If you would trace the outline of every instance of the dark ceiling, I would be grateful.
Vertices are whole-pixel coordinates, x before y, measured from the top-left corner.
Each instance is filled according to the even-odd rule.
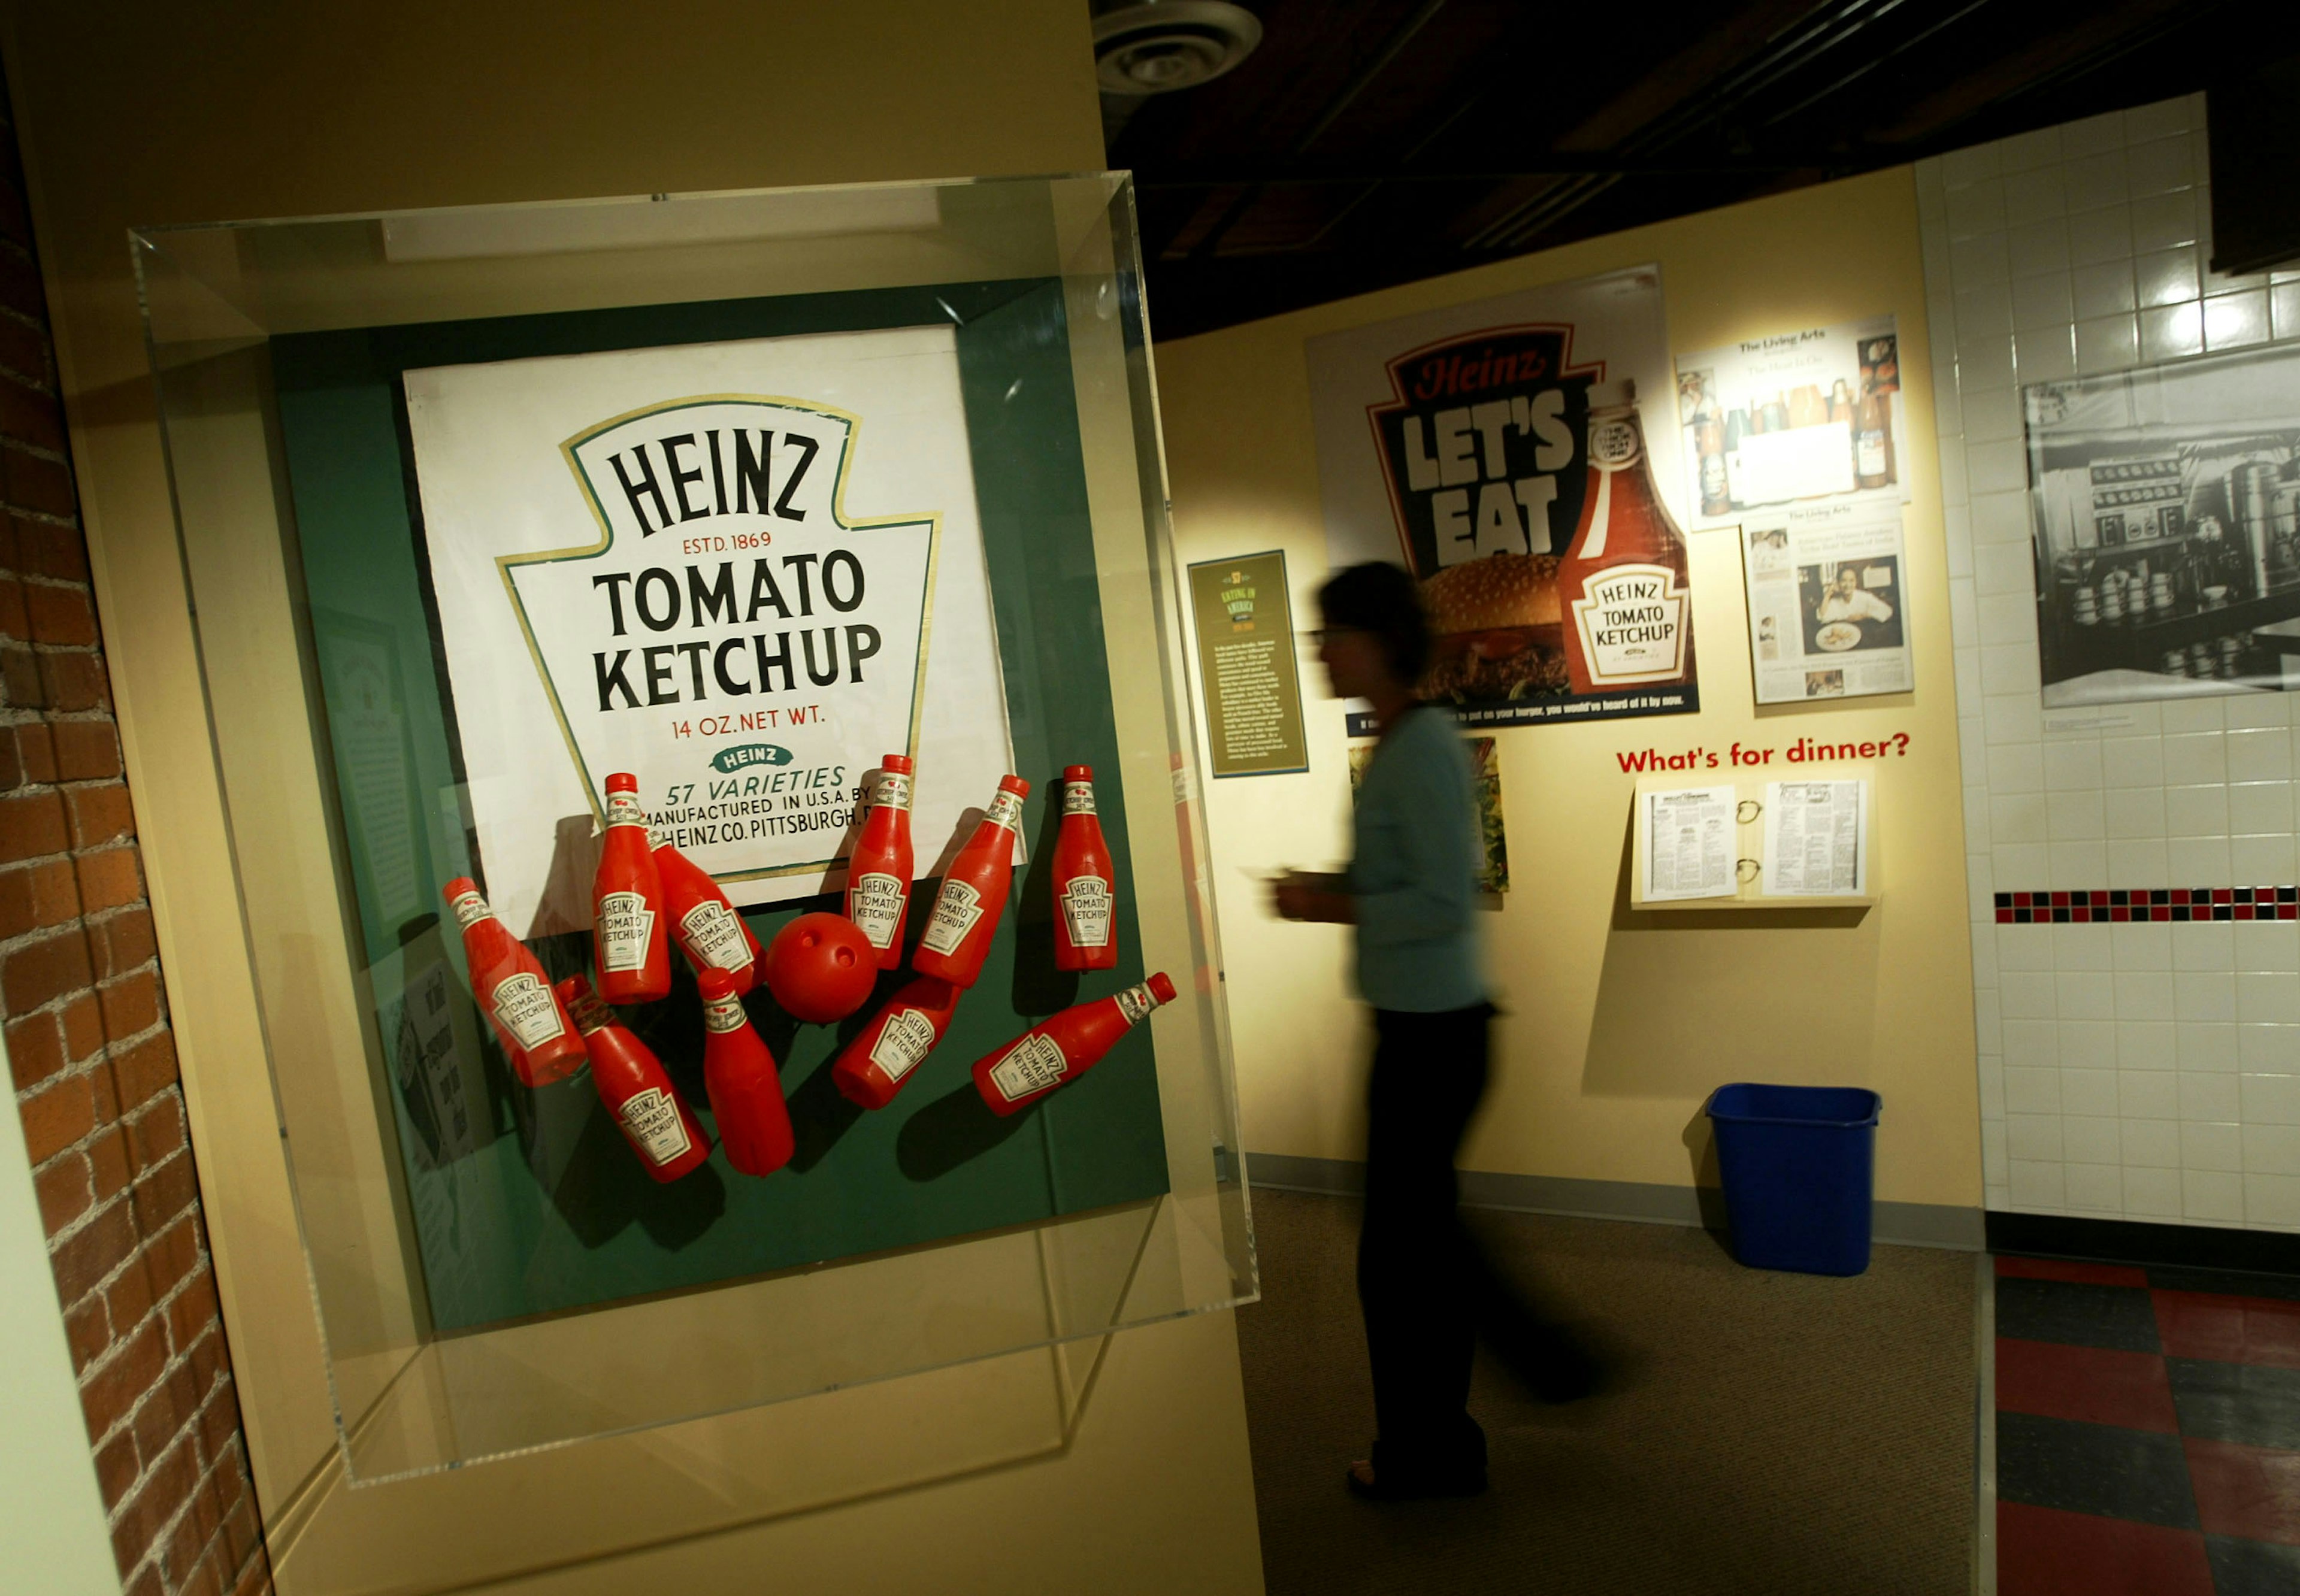
[[[1137,174],[1154,328],[1169,339],[2090,115],[2187,93],[2300,45],[2300,4],[2230,0],[1611,0],[1531,4],[1496,0],[1246,0],[1264,26],[1261,47],[1228,75],[1190,90],[1104,104],[1110,162]]]

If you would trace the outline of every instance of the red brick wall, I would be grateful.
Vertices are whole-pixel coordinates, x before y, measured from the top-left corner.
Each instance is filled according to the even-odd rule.
[[[182,1100],[80,531],[39,275],[32,253],[12,127],[0,104],[0,1017],[97,1471],[127,1595],[269,1592],[271,1585],[200,1209]]]

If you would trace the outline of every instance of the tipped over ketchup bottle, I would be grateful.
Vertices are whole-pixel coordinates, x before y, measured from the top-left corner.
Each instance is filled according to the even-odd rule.
[[[721,1139],[732,1167],[743,1174],[763,1176],[781,1168],[794,1155],[795,1139],[774,1058],[751,1026],[729,975],[715,968],[700,973],[696,982],[704,1010],[704,1081]]]
[[[662,913],[663,888],[649,843],[646,819],[638,798],[637,778],[628,772],[608,776],[606,829],[593,892],[595,951],[601,994],[611,1003],[631,1004],[657,1001],[668,994],[671,984],[667,929]]]
[[[1577,528],[1555,574],[1571,691],[1583,695],[1634,686],[1691,683],[1695,678],[1687,544],[1657,491],[1642,432],[1633,383],[1626,379],[1590,390],[1588,422],[1588,478]]]
[[[659,834],[651,834],[652,856],[662,884],[661,902],[670,919],[674,938],[698,977],[704,969],[718,968],[733,977],[737,994],[747,993],[759,977],[761,950],[746,922],[737,913],[714,879]]]
[[[1055,968],[1065,972],[1114,968],[1117,960],[1112,865],[1096,812],[1091,766],[1072,764],[1063,771],[1062,813],[1054,858]]]
[[[846,917],[864,932],[876,953],[879,969],[898,968],[914,860],[910,827],[913,764],[907,755],[885,755],[871,779],[869,813],[850,859],[844,908]]]
[[[982,820],[953,861],[939,891],[912,964],[914,971],[966,988],[977,980],[1011,888],[1013,845],[1029,783],[1017,775],[1004,776]]]
[[[496,919],[472,879],[460,877],[449,882],[442,892],[461,927],[472,991],[484,1010],[517,1077],[529,1087],[541,1086],[562,1078],[581,1068],[586,1057],[583,1043],[564,1011],[533,954]]]
[[[1100,1060],[1125,1033],[1159,1006],[1173,1001],[1177,991],[1162,971],[1119,994],[1066,1009],[976,1062],[972,1070],[974,1082],[985,1102],[1000,1117],[1010,1114],[1082,1075]]]
[[[888,1105],[949,1028],[960,995],[960,989],[944,981],[922,976],[905,985],[842,1052],[833,1067],[832,1080],[843,1095],[863,1109],[876,1110]]]
[[[679,1097],[654,1053],[618,1019],[579,973],[559,982],[554,991],[581,1035],[590,1061],[593,1085],[648,1173],[657,1183],[668,1183],[688,1173],[707,1160],[712,1143],[697,1118]]]

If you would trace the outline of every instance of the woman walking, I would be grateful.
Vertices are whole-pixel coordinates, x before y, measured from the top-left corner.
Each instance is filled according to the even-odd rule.
[[[1429,653],[1429,632],[1411,577],[1378,562],[1345,569],[1321,589],[1321,656],[1337,695],[1371,702],[1380,739],[1357,791],[1351,867],[1338,877],[1289,873],[1272,886],[1273,908],[1287,919],[1349,923],[1355,927],[1357,986],[1373,1010],[1376,1041],[1369,1092],[1364,1209],[1358,1257],[1358,1284],[1375,1392],[1377,1436],[1371,1457],[1352,1465],[1346,1482],[1355,1493],[1380,1499],[1475,1494],[1487,1485],[1486,1437],[1466,1407],[1477,1332],[1538,1395],[1558,1401],[1588,1393],[1596,1377],[1588,1354],[1533,1311],[1496,1277],[1458,1218],[1454,1155],[1488,1083],[1490,1006],[1480,971],[1475,913],[1480,833],[1471,766],[1453,717],[1413,695]]]

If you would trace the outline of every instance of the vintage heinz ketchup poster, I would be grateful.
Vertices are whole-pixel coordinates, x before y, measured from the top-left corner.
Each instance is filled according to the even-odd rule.
[[[584,928],[608,776],[633,772],[648,820],[744,906],[803,897],[838,885],[862,784],[885,754],[913,757],[920,870],[931,871],[939,844],[1012,765],[954,341],[945,327],[738,341],[436,368],[406,373],[407,407],[429,558],[479,860],[496,911],[521,936]]]
[[[1455,306],[1329,335],[1307,343],[1329,555],[1334,568],[1373,559],[1402,563],[1419,579],[1438,642],[1421,695],[1451,705],[1465,726],[1496,726],[1697,711],[1698,706],[1689,568],[1681,525],[1662,487],[1683,481],[1658,267],[1647,266]]]

